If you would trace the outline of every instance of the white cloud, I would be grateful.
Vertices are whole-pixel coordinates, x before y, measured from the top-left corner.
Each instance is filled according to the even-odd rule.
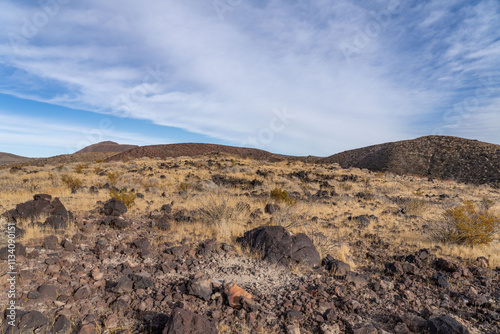
[[[0,139],[1,147],[0,151],[8,151],[8,147],[24,145],[28,146],[33,145],[40,146],[55,147],[59,148],[58,154],[70,154],[86,146],[107,140],[115,141],[121,143],[143,145],[160,142],[161,139],[145,135],[139,135],[134,133],[119,131],[113,123],[108,119],[103,119],[98,123],[94,125],[76,125],[42,117],[32,117],[28,118],[21,116],[9,115],[4,111],[0,111]]]
[[[462,27],[446,31],[447,36],[441,36],[432,28],[450,18],[452,4],[432,1],[425,5],[402,5],[401,14],[390,15],[387,26],[379,26],[380,31],[367,37],[370,27],[376,27],[375,13],[387,12],[388,2],[376,2],[364,8],[349,1],[341,1],[333,4],[321,1],[287,3],[279,0],[268,1],[262,8],[245,1],[226,13],[222,21],[210,2],[186,1],[180,2],[153,0],[147,4],[130,1],[104,1],[87,0],[61,7],[59,12],[16,52],[5,39],[0,40],[0,63],[19,70],[0,85],[0,91],[69,107],[142,119],[241,144],[269,128],[274,109],[286,108],[296,116],[281,132],[274,131],[272,141],[259,140],[257,146],[278,152],[327,155],[346,148],[405,138],[416,129],[410,120],[429,117],[455,93],[445,86],[459,75],[494,68],[497,45],[493,43],[496,32],[491,30],[492,21],[499,18],[498,5],[488,0],[461,10]],[[12,1],[5,1],[0,7],[8,31],[21,33],[23,16],[32,19],[39,8],[22,6]],[[409,50],[399,50],[399,43],[411,33],[411,27],[424,37],[435,33],[435,40]],[[364,35],[365,41],[349,62],[341,49],[341,45],[355,45]],[[446,48],[435,54],[440,43],[446,43]],[[51,89],[44,90],[39,87],[49,84]]]

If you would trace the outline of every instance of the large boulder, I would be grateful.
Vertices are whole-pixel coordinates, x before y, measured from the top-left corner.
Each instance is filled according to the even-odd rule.
[[[216,334],[217,330],[213,324],[211,324],[207,317],[195,313],[181,308],[175,308],[172,312],[171,316],[168,321],[163,331],[163,334]]]
[[[17,205],[15,209],[5,212],[2,216],[9,221],[16,222],[27,220],[33,222],[41,217],[47,217],[45,221],[45,225],[55,228],[63,228],[67,227],[69,219],[71,219],[71,215],[60,201],[59,198],[54,198],[50,195],[44,194],[37,194],[33,196],[34,199]]]
[[[255,251],[261,254],[262,258],[273,264],[277,263],[287,266],[291,264],[302,264],[310,266],[314,266],[320,263],[320,256],[316,248],[310,238],[306,235],[302,233],[294,235],[283,227],[279,226],[262,226],[246,232],[243,237],[237,239],[242,245],[250,248],[250,250]]]

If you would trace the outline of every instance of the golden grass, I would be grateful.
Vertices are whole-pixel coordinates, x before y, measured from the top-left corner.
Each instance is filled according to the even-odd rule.
[[[67,209],[77,215],[86,213],[96,207],[98,201],[106,201],[111,197],[107,189],[100,189],[98,194],[89,193],[88,188],[109,183],[120,189],[126,188],[145,195],[145,199],[137,198],[127,215],[141,217],[167,203],[174,202],[174,210],[198,210],[198,218],[191,222],[172,222],[172,230],[167,233],[158,230],[155,234],[158,243],[165,238],[180,240],[187,236],[200,240],[214,237],[224,242],[232,243],[247,230],[264,224],[284,224],[296,233],[304,232],[311,236],[324,256],[328,253],[354,266],[358,261],[351,252],[352,244],[363,239],[364,233],[371,233],[393,244],[407,243],[416,247],[430,247],[439,246],[442,254],[472,260],[481,255],[489,257],[491,266],[500,265],[496,240],[489,246],[471,248],[441,244],[427,238],[422,232],[425,224],[429,225],[440,220],[446,209],[464,200],[479,204],[485,198],[491,200],[491,212],[500,213],[500,191],[487,186],[473,186],[438,180],[431,183],[422,178],[370,172],[354,168],[344,169],[331,165],[316,165],[299,161],[287,162],[262,162],[223,155],[209,158],[215,163],[209,165],[206,158],[179,157],[162,160],[150,159],[139,159],[127,162],[96,163],[86,162],[85,168],[79,163],[67,163],[63,165],[23,166],[24,171],[11,172],[7,169],[0,169],[0,213],[14,208],[17,204],[30,200],[35,193],[47,193],[60,199]],[[289,193],[296,192],[304,196],[316,193],[324,181],[317,174],[328,176],[326,191],[335,190],[339,195],[327,200],[301,199],[295,206],[280,205],[286,209],[273,215],[263,214],[261,218],[250,218],[250,213],[258,208],[264,211],[264,206],[273,200],[270,195],[272,190],[281,188]],[[210,179],[215,174],[249,181],[256,179],[264,183],[252,190],[268,195],[257,197],[240,195],[245,191],[235,188],[218,187],[219,194],[205,192],[199,183]],[[346,217],[364,215],[376,215],[380,220],[359,233]],[[63,181],[62,175],[81,179],[82,184],[73,194]],[[289,178],[289,173],[305,171],[309,178],[318,182],[304,182],[297,178]],[[224,208],[223,213],[217,214],[217,210],[208,215],[203,213],[207,207]],[[403,204],[394,203],[390,198],[397,197],[411,199]],[[160,163],[180,166],[175,169],[158,169]],[[247,203],[250,207],[238,213],[236,209],[240,202]],[[47,232],[34,230],[29,232],[27,239]],[[341,181],[344,175],[356,176],[358,181]],[[395,214],[402,205],[406,214],[402,216]],[[360,193],[368,194],[370,199],[361,199],[356,196]],[[257,170],[268,172],[267,176],[256,175]],[[441,194],[448,195],[446,199],[438,199]],[[325,237],[315,238],[314,232]],[[183,189],[187,194],[178,195]]]

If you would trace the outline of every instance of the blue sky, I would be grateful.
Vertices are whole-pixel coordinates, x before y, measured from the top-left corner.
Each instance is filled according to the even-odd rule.
[[[325,156],[345,150],[390,141],[408,139],[431,134],[453,135],[500,144],[500,3],[496,0],[472,1],[446,1],[274,0],[265,1],[231,0],[151,0],[146,3],[126,0],[55,0],[25,1],[3,0],[0,6],[0,151],[29,156],[46,156],[71,153],[87,145],[104,140],[141,145],[184,142],[205,142],[254,147],[285,154]]]

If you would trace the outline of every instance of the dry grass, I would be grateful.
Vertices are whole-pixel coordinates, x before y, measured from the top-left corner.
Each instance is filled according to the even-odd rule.
[[[84,166],[80,163],[67,163],[63,165],[27,166],[13,173],[6,169],[0,169],[0,213],[14,208],[17,204],[30,200],[35,193],[47,193],[60,199],[67,209],[76,214],[84,214],[96,207],[96,201],[106,201],[110,196],[109,191],[101,188],[97,194],[87,191],[92,185],[97,187],[110,183],[120,189],[126,188],[145,195],[145,199],[137,198],[127,215],[141,217],[173,200],[175,210],[198,211],[196,219],[190,222],[173,222],[168,237],[178,241],[189,235],[195,240],[216,237],[222,241],[234,243],[235,238],[252,228],[267,224],[283,225],[295,232],[304,232],[311,236],[322,254],[328,253],[351,264],[359,262],[351,253],[349,245],[363,238],[364,233],[372,233],[393,244],[404,242],[414,246],[439,247],[443,255],[458,256],[472,260],[481,255],[489,257],[491,266],[500,265],[497,242],[472,249],[459,245],[455,246],[439,243],[423,234],[426,223],[439,221],[446,209],[465,200],[480,204],[484,197],[490,200],[491,212],[500,212],[500,191],[487,186],[473,186],[438,180],[432,183],[420,178],[369,172],[357,169],[342,169],[337,166],[323,166],[308,164],[299,161],[270,163],[226,156],[210,157],[212,164],[207,163],[208,158],[196,158],[182,157],[163,160],[141,159],[127,162],[99,163],[86,161]],[[246,191],[236,188],[218,187],[214,190],[208,191],[199,184],[210,179],[215,174],[248,181],[257,179],[263,184],[252,189],[263,196],[240,196]],[[379,223],[373,223],[363,231],[357,231],[357,227],[346,220],[348,216],[373,215],[379,218]],[[283,210],[272,215],[264,214],[259,218],[250,218],[250,213],[257,209],[263,210],[266,203],[278,201]],[[329,193],[333,189],[338,195],[326,200],[313,200],[308,197],[316,193],[325,182]],[[298,201],[296,205],[288,205],[279,199],[286,192],[289,199],[292,192],[301,194],[304,198]],[[304,171],[311,182],[287,175]],[[67,179],[80,180],[81,184],[73,187],[67,184]],[[397,204],[388,198],[409,198],[405,203]],[[160,163],[179,168],[158,169]],[[31,231],[28,239],[44,231]],[[400,216],[395,214],[402,207],[406,215]],[[265,176],[257,174],[257,169],[266,172]],[[164,237],[164,232],[158,231],[158,238]],[[243,211],[240,202],[248,204]],[[346,175],[356,180],[343,180]],[[359,194],[368,194],[368,198],[361,198]],[[276,195],[273,200],[270,195],[273,190]],[[447,196],[444,200],[438,197],[443,194]],[[310,222],[315,216],[317,223]]]

